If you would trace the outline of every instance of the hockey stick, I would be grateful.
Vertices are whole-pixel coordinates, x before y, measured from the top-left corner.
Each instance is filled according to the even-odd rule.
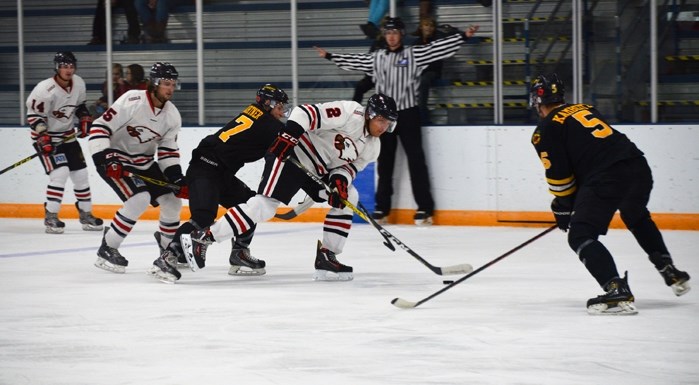
[[[289,211],[284,213],[274,215],[275,218],[286,220],[290,220],[296,217],[304,212],[309,208],[315,203],[311,197],[307,195],[304,201],[300,202],[296,207]]]
[[[4,174],[6,172],[18,167],[27,162],[41,155],[37,152],[25,158],[24,158],[17,162],[7,167],[0,171],[0,175]],[[69,136],[61,140],[61,141],[58,145],[62,144],[68,140],[75,138],[75,134],[73,134]]]
[[[440,275],[457,274],[464,274],[472,271],[472,266],[468,264],[463,264],[444,267],[440,267],[432,265],[380,225],[367,213],[358,209],[348,201],[342,200],[345,205],[350,208],[363,219],[373,225],[385,239],[384,245],[394,251],[395,249],[390,241],[394,242],[411,255],[436,274]],[[295,158],[288,158],[291,162],[304,172],[317,183],[325,188],[327,192],[331,192],[329,186],[322,181],[319,177],[307,169]]]
[[[145,176],[128,171],[125,171],[124,174],[126,176],[130,176],[137,177],[141,179],[146,182],[159,186],[168,188],[178,193],[181,187],[177,185],[157,179]]]
[[[427,301],[448,290],[483,270],[508,256],[545,235],[555,229],[558,225],[553,225],[542,232],[526,241],[500,256],[496,258],[461,278],[444,287],[436,292],[425,298],[416,302],[412,302],[399,298],[394,298],[390,303],[399,308],[406,309],[414,308]]]

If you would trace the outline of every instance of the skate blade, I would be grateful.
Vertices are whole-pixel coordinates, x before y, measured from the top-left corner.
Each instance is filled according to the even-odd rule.
[[[685,294],[691,290],[691,287],[688,281],[683,281],[685,282],[676,283],[670,286],[676,296],[681,296]]]
[[[611,307],[604,303],[600,304],[590,305],[587,309],[588,314],[593,315],[636,315],[638,312],[633,302],[623,301],[617,303],[617,306]]]
[[[153,265],[146,273],[161,282],[169,284],[175,284],[178,278],[171,274],[164,272],[157,267]]]
[[[265,268],[252,269],[248,267],[242,266],[230,266],[228,273],[228,275],[235,276],[259,276],[267,274]]]
[[[82,229],[85,231],[102,231],[104,227],[103,225],[96,225],[86,224],[82,224]]]
[[[342,272],[338,273],[332,272],[325,270],[315,270],[313,277],[313,280],[318,281],[349,281],[353,280],[353,272]]]
[[[112,272],[114,273],[121,274],[125,273],[125,266],[115,265],[100,257],[99,256],[94,265],[97,267],[106,271]]]
[[[50,227],[46,227],[44,231],[48,234],[63,234],[64,232],[64,228],[58,228]]]
[[[181,245],[184,252],[184,255],[187,261],[189,267],[194,273],[199,269],[197,264],[195,261],[193,253],[193,247],[191,235],[187,234],[182,234],[180,237]]]

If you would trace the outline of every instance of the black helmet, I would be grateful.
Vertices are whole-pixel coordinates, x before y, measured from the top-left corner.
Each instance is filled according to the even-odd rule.
[[[172,64],[165,62],[157,62],[153,64],[150,70],[150,81],[153,86],[158,86],[161,79],[169,79],[177,81],[178,79],[178,72]],[[177,82],[177,87],[179,90],[179,82]]]
[[[385,32],[387,30],[399,30],[403,35],[405,32],[405,25],[403,21],[398,17],[386,17],[384,21],[382,26],[382,30]]]
[[[284,103],[284,111],[286,112],[288,108],[288,102],[289,98],[285,91],[278,87],[272,84],[265,84],[257,91],[256,98],[256,102],[261,105],[266,107],[267,106],[273,109],[277,102]]]
[[[71,51],[61,51],[56,53],[53,60],[55,68],[55,70],[58,70],[60,65],[65,64],[72,64],[73,66],[77,66],[77,59]]]
[[[548,75],[538,75],[531,83],[529,104],[531,108],[537,108],[538,105],[543,105],[555,103],[565,103],[564,97],[565,89],[563,82],[558,78],[557,74],[553,73]]]
[[[378,93],[371,96],[368,100],[365,112],[365,117],[368,119],[372,119],[378,115],[382,116],[392,122],[387,129],[388,132],[393,132],[397,123],[398,116],[396,103],[393,98],[381,93]]]

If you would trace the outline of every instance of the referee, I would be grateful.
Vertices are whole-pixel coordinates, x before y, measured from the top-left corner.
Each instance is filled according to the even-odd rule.
[[[378,160],[378,185],[376,193],[376,206],[373,216],[379,223],[386,223],[391,207],[392,183],[398,137],[406,153],[414,198],[418,207],[414,219],[416,225],[431,225],[434,208],[434,202],[431,192],[429,176],[422,144],[420,116],[418,105],[419,95],[420,76],[430,63],[453,56],[467,39],[473,36],[479,27],[475,25],[470,27],[464,32],[455,30],[452,34],[426,45],[405,47],[402,42],[405,32],[405,25],[399,17],[387,17],[382,29],[386,42],[386,48],[367,53],[339,54],[332,54],[319,47],[315,47],[320,57],[330,60],[342,69],[364,72],[373,77],[377,93],[383,93],[395,99],[398,109],[398,125],[393,133],[387,133],[381,136],[381,150]]]

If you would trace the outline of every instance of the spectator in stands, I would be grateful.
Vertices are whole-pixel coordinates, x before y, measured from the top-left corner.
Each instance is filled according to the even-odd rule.
[[[148,90],[148,81],[144,79],[144,70],[142,66],[138,64],[132,64],[127,67],[126,74],[126,82],[130,90],[133,89]]]
[[[365,35],[370,39],[375,39],[379,36],[380,32],[379,27],[381,21],[386,14],[389,8],[389,0],[370,0],[369,4],[368,23],[360,25],[360,28]]]
[[[170,11],[176,6],[187,3],[191,3],[191,0],[135,0],[135,5],[145,33],[145,41],[148,43],[165,43],[168,41],[166,35],[166,29]]]
[[[123,44],[139,44],[140,38],[141,30],[136,9],[134,6],[134,0],[111,0],[112,8],[117,7],[123,8],[128,24],[127,36],[122,41]],[[93,21],[93,25],[92,38],[87,45],[104,45],[106,41],[106,29],[105,4],[105,0],[98,0]]]
[[[112,65],[111,77],[113,90],[113,101],[117,100],[121,95],[130,89],[128,83],[125,83],[123,66],[117,62]],[[95,102],[94,106],[91,106],[90,111],[94,118],[99,117],[108,108],[108,84],[105,79],[102,86],[102,96]]]
[[[419,96],[418,104],[420,111],[420,118],[423,125],[431,124],[431,120],[429,111],[427,105],[431,86],[433,86],[435,82],[441,78],[442,73],[443,61],[439,60],[430,64],[422,73],[420,77]],[[417,31],[412,34],[418,36],[412,43],[412,45],[426,45],[433,41],[448,36],[444,33],[436,29],[436,24],[434,18],[428,16],[421,19],[420,24]]]

